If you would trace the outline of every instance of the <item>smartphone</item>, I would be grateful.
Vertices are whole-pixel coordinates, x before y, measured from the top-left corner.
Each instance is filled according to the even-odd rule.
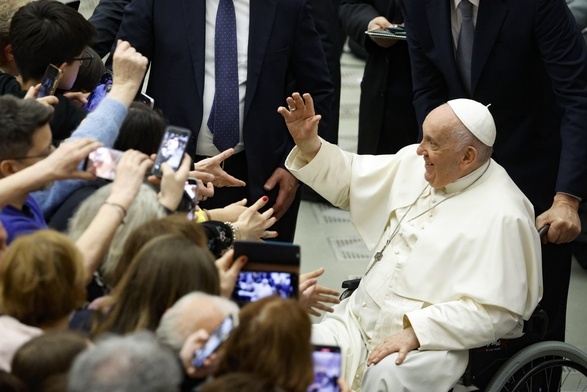
[[[186,181],[184,187],[184,191],[185,193],[194,204],[197,204],[198,191],[198,187],[197,180],[194,178],[189,177]]]
[[[146,94],[142,93],[139,93],[134,100],[140,102],[148,106],[152,109],[154,108],[154,99]]]
[[[104,147],[99,147],[99,148],[91,152],[84,162],[83,170],[92,173],[98,177],[110,180],[114,180],[115,176],[116,166],[121,157],[124,152]]]
[[[234,326],[234,321],[232,315],[230,315],[225,318],[221,324],[210,336],[208,340],[202,348],[196,350],[192,359],[192,365],[196,368],[200,368],[204,362],[220,345],[223,342],[227,339]]]
[[[152,169],[152,174],[158,177],[162,177],[161,165],[166,162],[170,165],[173,170],[177,171],[182,161],[191,133],[188,129],[175,126],[168,126],[165,130],[157,155],[155,162]]]
[[[37,95],[37,98],[54,95],[62,75],[62,70],[59,68],[51,64],[49,64],[46,69],[45,73],[43,77],[40,89]]]
[[[232,295],[232,300],[242,307],[247,303],[256,301],[269,296],[276,295],[284,299],[294,299],[298,297],[298,274],[292,272],[274,271],[240,271]]]
[[[94,90],[89,95],[86,103],[82,107],[89,111],[93,111],[98,105],[106,96],[110,91],[112,87],[113,78],[112,71],[106,70],[99,80],[98,84]]]
[[[299,245],[290,243],[280,242],[241,241],[234,243],[234,257],[235,259],[242,255],[248,256],[248,261],[245,267],[258,263],[263,264],[288,266],[297,267],[297,269],[290,269],[290,271],[299,273],[300,257],[300,249]]]
[[[315,345],[313,353],[314,380],[308,389],[308,392],[323,392],[340,391],[337,381],[341,374],[342,360],[340,347],[336,346],[319,345]]]

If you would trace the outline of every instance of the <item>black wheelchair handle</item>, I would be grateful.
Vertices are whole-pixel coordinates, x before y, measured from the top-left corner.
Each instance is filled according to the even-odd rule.
[[[550,224],[547,224],[545,225],[539,229],[538,230],[539,236],[541,239],[546,236],[549,230],[550,226]]]

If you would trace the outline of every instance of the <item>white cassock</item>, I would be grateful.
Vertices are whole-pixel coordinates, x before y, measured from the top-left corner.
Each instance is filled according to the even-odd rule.
[[[286,167],[299,179],[313,188],[334,205],[350,211],[353,223],[369,249],[379,251],[396,230],[379,263],[371,260],[370,269],[353,295],[335,307],[334,313],[326,315],[323,321],[313,327],[313,343],[339,345],[345,355],[344,376],[354,390],[375,391],[447,391],[457,382],[466,367],[469,349],[490,343],[500,338],[520,336],[524,319],[528,319],[542,296],[541,252],[539,236],[535,227],[533,207],[500,165],[491,160],[472,173],[440,189],[431,189],[424,178],[424,159],[416,154],[417,145],[407,146],[394,155],[375,156],[351,154],[323,140],[317,157],[309,163],[296,147],[288,156]],[[365,363],[369,352],[386,338],[412,325],[421,347],[409,354],[401,366],[394,365],[397,353],[366,369]]]

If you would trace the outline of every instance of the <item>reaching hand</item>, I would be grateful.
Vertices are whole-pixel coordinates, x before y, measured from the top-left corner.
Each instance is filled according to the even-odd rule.
[[[299,186],[299,181],[288,171],[278,166],[264,185],[264,189],[267,191],[273,190],[276,185],[279,188],[278,195],[274,204],[272,207],[274,211],[274,216],[278,219],[282,217],[294,201],[297,189]]]
[[[203,172],[213,176],[211,180],[215,187],[241,187],[246,185],[245,182],[230,175],[223,170],[222,166],[222,162],[234,154],[234,149],[230,148],[213,157],[207,158],[195,163],[194,168],[196,172]],[[203,177],[202,181],[206,181]]]
[[[311,95],[307,93],[302,96],[298,93],[293,93],[292,96],[287,98],[287,102],[289,110],[282,106],[278,107],[278,111],[284,118],[289,131],[298,147],[307,160],[312,160],[319,150],[321,143],[318,134],[318,126],[321,116],[315,114],[313,102]]]
[[[259,211],[267,202],[268,198],[264,196],[251,206],[246,209],[239,217],[235,224],[240,229],[240,240],[246,240],[253,241],[263,239],[273,238],[277,236],[278,232],[266,230],[269,228],[275,223],[276,218],[272,216],[274,212],[272,208],[270,208],[261,214]]]
[[[339,303],[340,292],[321,286],[319,287],[317,278],[325,272],[324,268],[319,268],[319,269],[303,274],[299,275],[299,301],[306,310],[309,313],[315,316],[321,316],[320,311],[333,312],[333,308],[325,304],[327,303],[334,304]]]

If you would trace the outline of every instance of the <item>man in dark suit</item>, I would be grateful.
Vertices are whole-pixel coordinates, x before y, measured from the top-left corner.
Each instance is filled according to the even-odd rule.
[[[534,205],[538,227],[550,224],[547,242],[543,247],[544,294],[542,304],[550,319],[547,339],[564,340],[566,304],[570,273],[571,250],[569,244],[579,233],[580,224],[577,212],[580,200],[587,195],[587,49],[564,0],[471,0],[474,29],[472,53],[469,57],[470,84],[466,85],[454,55],[458,52],[459,33],[465,22],[460,5],[463,0],[411,0],[403,2],[402,8],[409,42],[414,84],[414,103],[420,124],[428,112],[441,103],[450,99],[466,97],[489,105],[499,131],[494,146],[494,156]]]
[[[412,103],[412,82],[407,42],[385,38],[378,38],[366,35],[364,31],[389,27],[392,23],[400,25],[403,21],[398,0],[342,0],[339,12],[341,23],[351,39],[365,47],[367,54],[367,58],[361,86],[359,118],[358,154],[384,154],[395,153],[402,148],[417,141],[418,129],[415,112]]]
[[[240,200],[245,197],[252,203],[262,196],[267,195],[278,219],[272,230],[277,230],[282,241],[293,241],[299,201],[298,182],[283,166],[286,157],[294,143],[276,109],[286,102],[288,81],[294,79],[299,91],[310,92],[317,97],[318,110],[327,120],[331,103],[332,85],[321,44],[306,0],[234,0],[237,30],[240,128],[240,140],[235,147],[235,154],[224,161],[224,170],[229,174],[246,182],[246,187],[225,187],[217,182],[215,196],[203,203],[204,207],[211,208]],[[215,80],[209,76],[214,69],[214,40],[209,37],[214,31],[218,1],[150,0],[134,0],[126,7],[118,38],[129,41],[139,51],[152,61],[147,92],[168,118],[171,124],[185,127],[193,131],[187,151],[197,160],[220,153],[211,142],[212,134],[207,125],[214,96]]]

